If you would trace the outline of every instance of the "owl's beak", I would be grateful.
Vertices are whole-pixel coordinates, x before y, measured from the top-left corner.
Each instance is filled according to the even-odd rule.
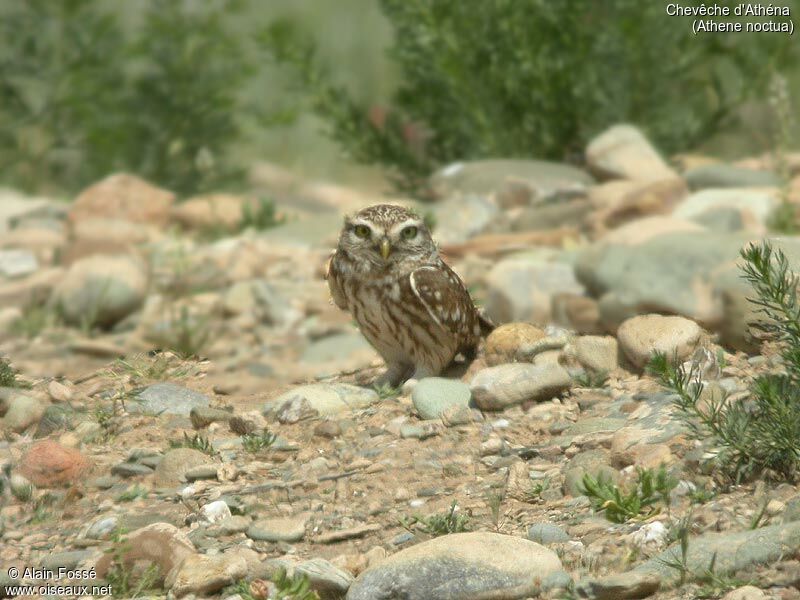
[[[385,238],[381,240],[379,248],[380,248],[380,252],[384,260],[386,260],[391,252],[391,245],[388,239]]]

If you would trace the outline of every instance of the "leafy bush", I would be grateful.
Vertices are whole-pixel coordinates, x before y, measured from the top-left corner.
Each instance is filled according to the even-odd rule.
[[[642,125],[658,145],[669,151],[690,147],[713,132],[746,98],[763,91],[772,68],[780,67],[790,46],[790,36],[747,35],[746,42],[737,34],[693,36],[690,19],[666,16],[663,4],[630,0],[551,2],[544,0],[502,0],[491,2],[444,0],[381,0],[381,8],[396,30],[390,53],[402,76],[390,110],[362,107],[344,87],[333,81],[319,62],[314,44],[287,21],[275,23],[266,34],[274,59],[293,68],[313,110],[325,121],[329,135],[358,161],[384,165],[400,187],[415,189],[434,167],[451,161],[492,156],[570,158],[581,152],[588,138],[614,122],[627,121]]]
[[[18,371],[12,367],[10,362],[6,359],[0,356],[0,387],[19,388],[27,388],[31,386],[25,382],[17,379]]]
[[[447,511],[427,516],[416,515],[409,518],[401,518],[400,525],[412,532],[414,527],[427,534],[434,537],[455,533],[470,531],[469,521],[470,519],[468,515],[462,513],[458,513],[458,508],[457,504],[454,500]]]
[[[675,406],[696,439],[707,440],[718,464],[726,475],[737,481],[764,473],[780,479],[797,480],[800,475],[800,303],[798,299],[798,276],[790,270],[786,254],[766,243],[753,244],[742,250],[744,276],[754,289],[756,298],[750,299],[766,318],[754,325],[781,344],[781,355],[785,370],[760,376],[753,381],[750,400],[731,402],[726,398],[712,398],[703,403],[701,397],[703,386],[700,374],[696,368],[687,369],[673,364],[662,354],[654,355],[650,368],[676,395]]]
[[[245,37],[231,30],[231,21],[247,4],[241,1],[192,3],[150,0],[145,6],[140,23],[124,26],[118,11],[101,0],[28,0],[0,6],[0,148],[0,169],[8,182],[31,190],[53,185],[77,189],[118,169],[130,170],[184,194],[232,181],[240,170],[226,160],[230,147],[244,136],[241,117],[268,118],[269,114],[263,108],[243,103],[241,91],[258,65],[257,53],[247,47]]]

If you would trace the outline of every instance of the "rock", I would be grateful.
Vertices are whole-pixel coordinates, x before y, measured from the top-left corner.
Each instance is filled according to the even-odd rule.
[[[522,350],[546,337],[545,331],[532,324],[521,322],[511,322],[498,326],[487,336],[485,346],[485,358],[487,365],[492,366],[520,361],[522,357]]]
[[[473,532],[441,536],[400,551],[360,574],[350,587],[346,596],[347,600],[373,600],[378,597],[387,600],[429,600],[433,598],[447,598],[451,600],[468,600],[478,597],[496,597],[521,598],[538,595],[541,581],[552,573],[561,570],[560,561],[555,553],[536,543],[516,537],[486,532]]]
[[[542,523],[535,523],[529,526],[527,533],[528,539],[535,542],[546,546],[555,543],[562,543],[570,540],[570,536],[559,526],[549,523],[544,522]]]
[[[112,218],[138,223],[145,223],[161,227],[166,225],[175,196],[172,192],[156,187],[136,176],[122,173],[109,176],[83,190],[72,204],[68,214],[69,222],[75,223],[88,218]]]
[[[189,554],[178,567],[172,570],[166,578],[165,585],[177,599],[188,594],[195,594],[206,596],[215,594],[224,588],[244,578],[248,572],[248,566],[246,561],[243,557],[236,555],[208,556],[197,554]]]
[[[160,233],[151,226],[130,222],[125,220],[101,218],[88,218],[73,223],[69,240],[61,255],[61,264],[70,265],[80,259],[93,255],[131,254],[136,252],[136,247],[157,240]]]
[[[7,307],[17,306],[21,308],[33,306],[43,303],[50,297],[55,286],[63,279],[64,269],[60,267],[42,269],[31,275],[22,279],[5,282],[0,282],[0,306]]]
[[[635,460],[636,454],[628,451],[637,445],[663,444],[675,445],[679,440],[673,439],[688,433],[685,424],[676,414],[673,408],[673,396],[668,392],[660,392],[647,396],[639,401],[639,405],[634,412],[630,414],[625,426],[616,431],[611,440],[611,451],[613,456],[621,462],[628,462],[621,457],[630,456]],[[655,450],[657,456],[659,450]]]
[[[162,414],[169,414],[189,416],[194,408],[207,408],[210,402],[209,397],[201,393],[172,383],[163,382],[149,385],[135,395],[135,402],[129,402],[126,406],[129,413]]]
[[[351,574],[337,567],[325,559],[319,558],[314,558],[295,566],[295,573],[305,575],[309,580],[309,587],[316,592],[323,598],[343,598],[354,580]]]
[[[305,537],[305,531],[310,515],[304,514],[288,517],[282,517],[261,519],[253,522],[249,527],[247,531],[247,536],[251,539],[262,541],[277,542],[297,542],[301,540]]]
[[[762,171],[738,167],[722,163],[699,165],[683,173],[687,183],[692,190],[701,190],[709,188],[737,188],[760,187],[778,187],[782,185],[781,178],[769,171]]]
[[[10,229],[17,226],[18,223],[27,217],[42,212],[50,212],[56,210],[60,207],[61,203],[42,197],[31,197],[12,189],[4,188],[0,188],[0,233],[4,234]]]
[[[40,564],[41,568],[46,569],[51,569],[56,571],[60,568],[71,570],[76,568],[85,560],[89,559],[94,553],[90,550],[78,550],[74,551],[68,551],[51,554],[43,558]]]
[[[654,594],[660,589],[661,579],[656,573],[637,573],[629,572],[620,574],[610,575],[594,579],[583,580],[577,584],[575,590],[579,597],[594,600],[628,600],[646,598]]]
[[[43,440],[32,445],[22,458],[19,467],[19,472],[32,483],[40,488],[56,487],[64,485],[71,485],[81,480],[90,467],[90,461],[77,450],[63,446],[52,440]]]
[[[158,522],[138,529],[129,534],[116,546],[117,552],[104,554],[96,563],[95,568],[98,578],[105,578],[116,561],[120,561],[131,578],[131,583],[137,581],[148,571],[153,572],[151,565],[155,567],[155,575],[151,585],[163,586],[165,579],[173,569],[178,569],[187,558],[196,554],[195,548],[187,536],[176,527],[168,523]]]
[[[113,516],[109,517],[104,517],[97,520],[92,523],[86,532],[85,537],[88,539],[102,540],[109,539],[117,528],[118,524],[118,518]]]
[[[674,178],[678,175],[668,166],[639,129],[629,124],[619,124],[609,128],[589,142],[586,151],[586,161],[591,172],[601,179],[624,179],[653,181]]]
[[[686,564],[691,565],[692,573],[701,573],[713,563],[715,574],[722,576],[741,571],[758,564],[768,564],[787,556],[792,556],[800,550],[800,522],[767,526],[753,530],[719,533],[706,533],[690,540]],[[682,560],[679,542],[660,554],[637,566],[633,571],[639,573],[657,573],[665,583],[677,582],[680,574],[666,564]]]
[[[472,410],[468,406],[452,405],[443,410],[440,416],[443,424],[448,427],[463,425],[473,422],[475,419]]]
[[[618,341],[612,336],[581,336],[574,339],[571,345],[565,348],[565,353],[572,354],[575,358],[585,369],[597,373],[608,373],[618,368]]]
[[[441,245],[445,245],[462,243],[486,230],[498,213],[498,207],[484,196],[473,194],[456,194],[433,206],[433,213],[435,221],[435,239]]]
[[[222,230],[228,232],[233,232],[242,225],[246,205],[251,210],[255,209],[255,203],[254,199],[228,194],[211,194],[209,195],[190,198],[172,208],[170,216],[173,221],[184,227],[198,231]]]
[[[48,394],[53,402],[62,403],[68,403],[72,401],[73,397],[73,393],[71,388],[64,384],[54,380],[52,380],[48,385]]]
[[[430,419],[439,418],[446,409],[455,406],[468,406],[471,398],[470,388],[464,382],[438,377],[428,377],[420,380],[412,392],[411,397],[415,408],[423,419]]]
[[[31,251],[22,249],[0,249],[0,277],[13,278],[24,277],[37,271],[39,267],[38,261],[36,257]]]
[[[211,462],[210,458],[204,453],[192,448],[176,448],[167,451],[159,463],[155,470],[154,477],[154,486],[162,488],[170,488],[175,487],[186,481],[185,473],[191,469],[202,465],[206,465]]]
[[[532,160],[506,160],[500,159],[453,163],[438,171],[432,178],[432,183],[435,193],[440,197],[446,197],[460,193],[476,194],[486,196],[494,192],[507,193],[509,188],[523,189],[529,200],[543,200],[561,196],[568,196],[583,193],[594,181],[586,172],[571,166],[552,162]]]
[[[313,415],[327,416],[336,414],[344,411],[364,408],[378,401],[380,396],[373,390],[364,388],[353,385],[338,383],[319,383],[300,386],[288,391],[266,405],[263,412],[267,417],[274,412],[284,411],[294,403],[299,404],[304,403]],[[281,422],[297,422],[290,420],[285,420]]]
[[[147,289],[147,277],[140,263],[126,256],[106,256],[99,255],[87,257],[74,263],[53,290],[51,299],[58,307],[65,321],[70,324],[109,327],[132,313],[142,305]]]
[[[32,497],[34,490],[34,486],[23,476],[17,473],[12,473],[8,480],[9,487],[11,492],[14,496],[16,498],[22,502],[28,502]]]
[[[214,408],[207,406],[194,406],[190,409],[189,416],[192,424],[195,429],[202,429],[215,422],[228,423],[234,416],[233,412],[225,410]]]
[[[618,329],[617,336],[621,350],[634,366],[640,369],[646,365],[654,352],[665,353],[670,360],[683,361],[694,352],[700,339],[702,329],[694,322],[682,317],[651,314],[634,317],[623,322]]]
[[[116,475],[124,478],[144,476],[153,474],[154,469],[146,465],[130,462],[122,462],[112,467],[111,472],[112,475]]]
[[[42,417],[45,411],[45,407],[35,398],[21,394],[15,394],[8,403],[8,408],[3,419],[2,424],[4,429],[17,433],[21,433],[39,421]]]
[[[582,295],[584,290],[575,278],[572,266],[566,262],[562,262],[558,254],[551,252],[541,253],[520,255],[502,259],[494,265],[486,277],[487,290],[486,311],[489,317],[497,323],[506,323],[512,321],[526,321],[540,323],[551,322],[552,295],[559,293]]]
[[[591,298],[574,294],[562,293],[552,295],[551,302],[552,318],[554,324],[574,331],[578,334],[585,334],[589,335],[602,333],[603,329],[600,322],[600,314],[597,301]]]
[[[768,600],[769,597],[760,589],[751,585],[748,585],[732,590],[723,596],[721,600]]]
[[[607,232],[602,239],[603,243],[607,245],[632,246],[636,247],[662,235],[682,233],[701,233],[707,231],[706,227],[696,222],[671,216],[652,216],[636,220]]]
[[[301,317],[298,311],[292,307],[291,303],[272,285],[263,279],[252,279],[244,281],[236,281],[224,294],[222,300],[222,308],[226,315],[233,316],[244,314],[252,315],[264,324],[280,327],[285,327],[293,323]]]
[[[589,196],[594,211],[587,220],[591,229],[599,236],[609,229],[618,229],[627,224],[634,230],[640,222],[644,223],[652,219],[661,219],[673,209],[675,205],[688,195],[687,186],[681,178],[674,178],[648,181],[615,180],[600,184],[590,189]],[[633,231],[634,239],[642,235]]]
[[[45,437],[56,431],[70,429],[72,428],[74,412],[69,406],[59,405],[49,405],[43,412],[33,437],[37,439]]]
[[[494,366],[481,370],[475,375],[470,383],[470,387],[475,405],[482,410],[499,410],[528,401],[540,401],[547,400],[569,388],[571,381],[568,372],[558,365],[534,365],[521,363]]]
[[[761,234],[765,232],[770,217],[781,201],[777,189],[745,189],[706,190],[694,193],[675,207],[672,214],[675,218],[691,220],[701,223],[713,223],[722,216],[731,211],[738,216],[739,228]]]

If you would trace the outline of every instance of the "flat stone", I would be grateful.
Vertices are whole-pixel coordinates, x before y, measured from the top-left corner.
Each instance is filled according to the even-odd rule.
[[[35,272],[39,267],[38,261],[32,251],[21,249],[0,249],[0,276],[11,278],[23,277]]]
[[[167,578],[165,585],[176,598],[180,598],[189,594],[204,596],[214,595],[224,588],[244,578],[248,572],[248,564],[242,556],[234,555],[210,556],[199,554],[189,554],[176,570],[172,571]]]
[[[305,561],[295,567],[295,573],[305,575],[309,580],[309,587],[320,594],[322,598],[335,597],[344,597],[355,578],[349,573],[337,567],[325,559],[319,558],[313,558],[313,559]]]
[[[579,597],[594,600],[632,600],[646,598],[654,594],[660,589],[661,579],[657,574],[628,572],[625,573],[584,580],[576,584],[576,591]]]
[[[591,172],[602,179],[623,179],[651,181],[676,178],[676,174],[667,164],[639,129],[629,124],[618,124],[607,129],[590,141],[586,149],[586,162]]]
[[[779,187],[782,183],[781,178],[772,172],[737,167],[729,164],[720,163],[716,164],[703,165],[690,169],[683,174],[691,190],[700,190],[708,188],[770,187]]]
[[[486,368],[478,372],[469,383],[475,405],[483,410],[499,410],[528,401],[541,401],[548,400],[569,388],[572,382],[567,371],[558,365],[535,365],[524,363],[515,363]]]
[[[113,474],[125,478],[140,476],[151,475],[155,471],[151,467],[141,464],[126,462],[122,462],[112,467],[111,472]]]
[[[570,540],[570,535],[560,527],[550,523],[543,522],[541,523],[535,523],[529,526],[527,533],[528,539],[535,542],[546,546],[555,543],[562,543]]]
[[[779,560],[783,557],[795,555],[800,549],[800,522],[774,525],[757,529],[730,533],[709,533],[690,539],[687,560],[691,573],[702,574],[703,570],[714,564],[715,573],[725,575],[737,572],[759,564],[768,564]],[[667,550],[636,567],[633,572],[642,573],[657,573],[665,583],[673,583],[679,580],[679,573],[666,564],[681,560],[681,552],[679,544],[674,544]]]
[[[72,569],[76,568],[82,562],[94,554],[93,550],[76,550],[74,551],[67,551],[50,554],[42,558],[40,566],[45,569],[59,570],[59,568]]]
[[[266,405],[264,411],[265,416],[269,416],[274,412],[285,410],[294,403],[300,408],[307,406],[307,416],[317,415],[322,416],[334,415],[344,411],[364,408],[378,401],[380,396],[373,390],[360,387],[353,385],[336,383],[334,384],[312,384],[300,386],[288,391]],[[286,420],[282,422],[296,422],[296,420]]]
[[[289,543],[301,541],[305,536],[305,532],[309,517],[307,514],[296,515],[298,516],[260,519],[252,523],[247,530],[247,536],[251,539],[260,541],[277,542],[287,542]]]
[[[199,392],[172,383],[164,382],[150,385],[136,394],[135,402],[126,403],[127,410],[132,413],[159,414],[169,414],[189,416],[193,408],[206,407],[211,403],[209,397]]]
[[[233,412],[206,406],[194,406],[190,411],[190,419],[195,429],[202,429],[215,422],[221,422],[226,423],[230,421],[234,416]]]
[[[471,600],[477,597],[522,598],[539,595],[540,582],[552,573],[561,570],[561,563],[555,553],[536,543],[522,538],[486,532],[472,532],[446,535],[429,540],[400,551],[360,574],[350,587],[346,595],[346,600],[429,600],[433,598],[447,598],[451,600]]]

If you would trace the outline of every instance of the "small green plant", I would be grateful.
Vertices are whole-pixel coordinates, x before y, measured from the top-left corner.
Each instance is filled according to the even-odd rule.
[[[659,559],[664,565],[677,571],[679,575],[679,584],[683,585],[686,581],[689,571],[688,557],[689,541],[689,537],[691,526],[691,514],[685,518],[680,520],[672,527],[670,532],[673,539],[679,542],[678,548],[680,552],[679,556],[674,551],[665,558]]]
[[[275,227],[285,222],[285,218],[277,213],[274,201],[268,198],[260,197],[253,203],[249,202],[245,202],[243,206],[243,213],[241,225],[242,230],[251,228],[260,231]]]
[[[138,354],[126,359],[117,359],[109,371],[113,376],[123,372],[130,376],[131,380],[136,382],[173,380],[184,377],[191,371],[191,367],[176,355],[169,352],[157,352],[152,355]]]
[[[531,504],[540,501],[542,497],[542,493],[550,488],[550,481],[548,477],[539,481],[533,482],[525,494],[524,501]]]
[[[116,497],[116,501],[120,503],[133,501],[140,498],[146,498],[148,494],[148,490],[140,485],[137,484],[130,486],[123,492]]]
[[[105,553],[112,555],[112,562],[105,576],[105,581],[111,587],[113,598],[138,598],[149,592],[156,591],[156,584],[162,579],[159,568],[156,564],[152,563],[142,570],[133,568],[126,559],[132,546],[125,535],[126,530],[119,528],[112,533],[111,546]]]
[[[12,367],[10,361],[1,357],[0,358],[0,387],[17,388],[30,388],[29,384],[17,378],[18,371]]]
[[[46,303],[36,302],[32,302],[25,306],[21,316],[12,323],[11,328],[11,333],[29,338],[33,338],[37,336],[45,330],[49,328],[55,327],[61,324],[60,314]]]
[[[183,358],[196,357],[207,344],[211,336],[211,318],[206,315],[192,315],[186,305],[172,310],[168,325],[168,329],[159,336],[166,349],[171,351]]]
[[[582,371],[573,377],[578,386],[583,388],[594,389],[603,388],[608,381],[609,375],[607,371],[594,371],[586,369]]]
[[[774,251],[770,243],[751,244],[741,251],[743,275],[755,290],[755,297],[750,299],[765,319],[751,325],[779,344],[785,371],[758,376],[752,384],[750,400],[731,402],[726,398],[713,398],[701,403],[703,385],[700,373],[695,367],[688,369],[676,365],[663,354],[654,354],[649,369],[659,377],[663,385],[675,393],[674,403],[680,417],[694,437],[707,443],[716,463],[724,474],[737,482],[760,473],[779,479],[794,481],[800,473],[800,304],[798,300],[798,276],[789,269],[788,260],[782,250]]]
[[[269,596],[282,600],[319,600],[318,593],[310,588],[310,580],[305,574],[295,573],[290,577],[285,570],[281,569],[270,579],[275,586],[275,596]],[[226,596],[238,594],[244,600],[261,600],[266,597],[267,585],[264,580],[257,579],[252,581],[242,580],[225,589]]]
[[[663,504],[669,507],[669,496],[671,491],[677,484],[677,480],[670,476],[663,465],[658,470],[646,469],[638,469],[636,483],[629,491],[624,491],[614,483],[602,477],[596,479],[587,472],[584,476],[582,482],[585,495],[589,497],[594,509],[599,512],[603,512],[610,521],[620,523],[635,519],[647,518],[658,512],[657,504]]]
[[[504,522],[501,511],[504,498],[504,494],[493,492],[487,495],[486,502],[490,509],[492,526],[494,531],[498,532],[502,529]]]
[[[407,519],[401,519],[400,525],[406,529],[413,532],[415,528],[433,537],[449,534],[470,531],[469,520],[468,514],[458,513],[458,507],[456,501],[453,501],[449,509],[443,513],[430,515],[426,517],[417,515]]]
[[[169,444],[170,448],[191,448],[202,452],[211,456],[216,456],[217,452],[208,438],[198,434],[191,436],[184,432],[182,440],[171,440]]]
[[[765,518],[767,506],[769,501],[766,497],[762,502],[760,507],[757,513],[755,513],[749,525],[749,529],[752,530],[758,529],[766,520]]]
[[[400,386],[394,387],[387,383],[380,385],[374,385],[373,388],[378,395],[380,399],[390,399],[398,397],[402,392],[402,387]]]
[[[271,447],[277,439],[277,435],[266,430],[261,433],[250,433],[242,436],[242,444],[245,450],[250,453],[255,454],[264,449]]]
[[[27,522],[32,525],[46,522],[54,517],[53,509],[57,499],[53,494],[47,492],[34,499],[32,507],[32,514]]]
[[[696,486],[688,495],[688,497],[693,504],[704,504],[716,497],[717,493],[715,490],[701,486]]]

